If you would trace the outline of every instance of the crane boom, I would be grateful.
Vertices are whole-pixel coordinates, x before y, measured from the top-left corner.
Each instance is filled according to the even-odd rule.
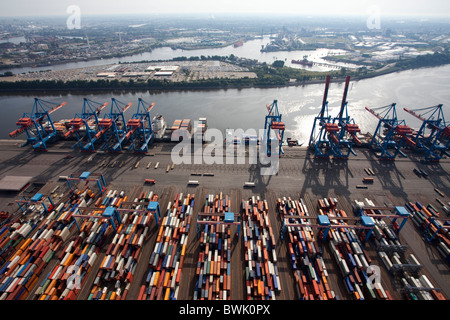
[[[322,117],[324,116],[325,108],[327,103],[327,99],[328,91],[331,77],[329,74],[326,79],[326,84],[324,94],[322,105],[322,108],[319,116]]]
[[[377,113],[375,111],[368,107],[366,107],[364,108],[372,114],[379,119],[382,119],[382,117]]]
[[[343,98],[341,104],[340,113],[339,111],[338,117],[341,118],[343,117],[343,113],[345,108],[347,96],[349,85],[350,80],[350,76],[347,76],[346,78],[344,91]]]

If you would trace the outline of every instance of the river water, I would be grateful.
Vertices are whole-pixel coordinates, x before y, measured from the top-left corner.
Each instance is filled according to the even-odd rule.
[[[285,136],[308,141],[315,116],[319,113],[323,96],[324,84],[312,84],[304,86],[262,89],[257,88],[204,91],[180,91],[151,93],[145,92],[73,93],[69,94],[37,95],[41,99],[54,102],[66,101],[67,105],[52,114],[52,120],[72,118],[75,114],[81,112],[83,96],[101,103],[108,101],[113,97],[124,103],[132,102],[133,106],[124,114],[128,120],[136,110],[138,98],[142,97],[145,101],[157,103],[152,113],[162,114],[170,127],[175,119],[189,118],[196,121],[199,117],[207,117],[209,126],[223,131],[228,128],[256,129],[263,128],[267,111],[265,106],[277,99],[279,109],[286,126]],[[366,106],[374,108],[397,103],[398,119],[405,119],[409,127],[418,128],[421,122],[403,111],[404,107],[411,109],[428,107],[443,104],[447,121],[450,121],[450,65],[440,67],[406,71],[358,81],[351,81],[347,99],[349,112],[363,132],[374,132],[378,120],[365,110]],[[0,106],[2,113],[0,120],[0,138],[8,139],[8,133],[16,129],[16,121],[26,112],[31,112],[33,104],[33,95],[0,95]],[[344,84],[331,82],[328,98],[329,112],[332,117],[337,115],[342,98]],[[103,116],[109,109],[105,108],[102,112]]]
[[[285,61],[285,65],[295,68],[301,68],[313,71],[324,71],[335,70],[341,67],[357,67],[356,65],[344,63],[336,63],[330,64],[322,58],[328,55],[338,55],[346,52],[344,50],[330,49],[321,49],[305,51],[299,50],[300,51],[260,52],[261,48],[270,42],[270,36],[267,35],[262,38],[251,40],[236,48],[232,45],[221,48],[217,48],[193,50],[184,50],[178,49],[174,50],[169,47],[156,48],[150,52],[117,58],[101,59],[77,62],[72,62],[53,66],[14,68],[8,70],[16,74],[33,71],[50,70],[62,70],[112,64],[116,64],[120,62],[152,61],[155,60],[169,60],[174,58],[183,56],[188,57],[199,56],[228,56],[232,54],[238,57],[257,60],[271,64],[276,60],[281,60]],[[292,60],[302,60],[304,56],[308,56],[308,60],[321,64],[310,67],[306,67],[296,64],[291,63]]]

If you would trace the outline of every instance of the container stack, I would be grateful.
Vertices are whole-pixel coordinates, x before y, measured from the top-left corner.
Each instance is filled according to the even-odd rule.
[[[64,248],[58,256],[58,264],[49,272],[35,292],[35,298],[39,300],[75,300],[77,297],[90,271],[100,254],[101,249],[106,240],[114,231],[108,220],[93,218],[96,216],[102,216],[103,210],[105,206],[100,206],[99,210],[94,211],[89,215],[95,216],[78,222],[80,227],[79,234],[72,239]],[[109,205],[119,204],[124,200],[124,196],[123,192],[113,191],[109,191],[102,203]],[[63,232],[59,235],[64,242],[68,241],[67,234]]]
[[[0,260],[5,261],[21,247],[29,236],[35,229],[37,226],[37,222],[25,223],[21,223],[17,222],[9,226],[3,226],[0,230]]]
[[[58,223],[51,219],[55,216],[51,213],[46,220],[47,223],[41,223],[36,232],[32,237],[27,237],[20,246],[17,247],[18,249],[5,264],[0,270],[0,300],[15,300],[25,298],[29,291],[36,282],[43,269],[59,248],[61,244],[60,240],[52,236],[56,229],[63,227]]]
[[[177,130],[179,130],[182,122],[182,120],[175,120],[172,126],[171,127],[171,131],[172,133]]]
[[[173,203],[169,203],[167,209],[167,214],[162,220],[158,233],[155,246],[149,261],[150,269],[146,278],[146,285],[141,286],[138,300],[174,300],[178,299],[180,281],[184,262],[194,203],[194,194],[190,194],[184,195],[181,193],[176,195]]]
[[[267,202],[254,197],[247,201],[242,201],[243,219],[243,232],[246,268],[245,269],[245,276],[248,300],[275,300],[277,295],[281,290],[281,285],[277,267],[276,242],[270,222]]]
[[[362,245],[357,234],[353,228],[333,228],[328,232],[329,247],[338,267],[346,289],[350,296],[356,300],[372,299],[387,300],[393,300],[387,290],[383,288],[381,283],[377,281],[372,281],[373,272],[368,269],[372,262],[367,252]],[[331,199],[324,198],[319,201],[320,213],[328,215],[331,225],[348,225],[345,221],[338,218],[343,217],[348,217],[345,211],[336,209],[336,199]]]
[[[33,288],[42,272],[49,262],[62,246],[64,242],[75,228],[73,221],[69,223],[61,218],[64,213],[71,210],[80,204],[92,201],[85,190],[84,192],[75,192],[73,196],[65,203],[61,203],[51,212],[46,217],[40,216],[35,216],[34,220],[23,224],[15,223],[9,229],[13,239],[19,234],[21,239],[18,245],[13,244],[10,248],[17,248],[0,270],[0,300],[25,299],[28,295],[29,291]]]
[[[428,238],[434,237],[433,242],[436,246],[437,250],[442,258],[448,263],[450,263],[450,233],[449,222],[447,221],[445,225],[443,221],[434,220],[433,224],[430,224],[432,218],[440,216],[437,210],[433,206],[429,205],[427,207],[423,206],[419,201],[414,203],[410,202],[405,204],[405,206],[409,211],[412,215],[412,220],[417,227],[421,230],[425,232]]]
[[[196,282],[194,294],[194,300],[230,300],[231,280],[231,229],[229,224],[224,224],[224,214],[230,210],[231,204],[231,200],[229,196],[221,194],[219,195],[208,194],[203,209],[204,216],[199,213],[199,221],[208,221],[212,224],[203,224],[199,225],[201,230],[200,235],[200,251],[197,264],[196,273]]]
[[[192,128],[191,124],[191,120],[189,119],[183,119],[181,123],[180,128],[181,129],[188,130],[186,131],[191,132]]]
[[[311,227],[299,227],[287,226],[286,235],[289,241],[288,248],[291,265],[294,272],[294,276],[300,298],[303,300],[325,300],[336,299],[336,295],[329,285],[327,268],[322,257],[322,249],[317,242],[313,231]],[[277,208],[282,220],[286,217],[293,216],[303,216],[308,217],[309,213],[303,200],[293,200],[290,198],[284,198],[277,201]],[[310,219],[288,219],[289,223],[296,224],[310,224]]]
[[[430,280],[424,275],[419,276],[419,272],[422,267],[417,258],[413,254],[409,254],[405,259],[405,252],[407,247],[401,245],[398,238],[394,232],[383,219],[374,219],[375,223],[374,233],[375,243],[377,246],[378,255],[384,266],[403,286],[403,293],[408,300],[446,300],[437,287],[432,285]],[[376,214],[378,210],[372,210],[374,214]],[[413,290],[407,290],[413,288]]]
[[[133,205],[134,212],[124,212],[122,215],[122,221],[115,234],[112,241],[108,246],[104,257],[101,263],[91,291],[88,300],[105,300],[126,299],[128,291],[134,276],[138,261],[141,255],[143,246],[150,234],[149,229],[154,218],[151,212],[140,212],[137,210],[144,210],[149,201],[158,201],[158,195],[151,192],[146,192],[134,200],[134,202],[142,202],[142,205]],[[127,201],[125,196],[123,201]]]
[[[202,139],[203,141],[203,138],[207,129],[207,118],[199,118],[196,128],[196,130],[195,134],[197,139]]]

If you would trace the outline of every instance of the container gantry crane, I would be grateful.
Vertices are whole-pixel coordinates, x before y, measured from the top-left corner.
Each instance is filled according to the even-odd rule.
[[[97,139],[103,136],[104,144],[99,148],[103,149],[105,148],[109,151],[114,152],[118,152],[122,151],[122,143],[125,139],[127,133],[127,129],[125,121],[124,113],[131,107],[132,103],[125,104],[125,103],[119,101],[114,98],[112,98],[110,113],[106,114],[104,118],[99,120],[99,130],[95,137]]]
[[[406,125],[404,120],[399,120],[398,121],[395,102],[393,104],[373,109],[366,107],[365,109],[378,118],[379,122],[370,142],[369,147],[375,151],[380,153],[378,157],[381,160],[395,160],[398,154],[406,158],[406,155],[401,150],[403,142],[415,148],[416,144],[412,139],[412,129]]]
[[[327,75],[325,88],[321,110],[318,116],[315,117],[313,126],[309,142],[309,147],[314,150],[315,158],[321,158],[328,159],[330,155],[329,147],[330,143],[326,132],[338,131],[335,127],[331,121],[331,117],[328,113],[328,103],[327,98],[329,86],[330,81],[331,77]],[[335,137],[334,132],[331,136],[332,140]],[[328,128],[328,131],[325,129]]]
[[[437,162],[445,155],[450,156],[450,155],[447,151],[450,146],[450,125],[447,125],[442,108],[442,103],[436,106],[412,110],[404,108],[405,111],[422,121],[422,124],[419,130],[415,135],[414,141],[416,144],[416,150],[419,151],[425,152],[425,161]]]
[[[95,137],[98,132],[99,124],[99,119],[98,117],[100,113],[108,104],[107,101],[103,104],[84,98],[81,114],[76,114],[74,118],[69,122],[70,128],[65,134],[64,137],[67,138],[74,134],[78,142],[71,147],[74,148],[79,147],[83,151],[95,151],[94,144],[96,137]],[[83,147],[82,143],[87,140],[89,143]]]
[[[328,129],[325,130],[329,133],[330,149],[335,159],[347,159],[350,153],[357,155],[353,149],[353,144],[360,146],[361,142],[357,136],[357,133],[360,132],[359,126],[355,123],[354,119],[349,116],[347,106],[348,104],[347,99],[348,87],[349,89],[350,76],[346,77],[344,92],[339,113],[338,116],[333,119],[333,125],[328,125]]]
[[[13,138],[24,132],[27,134],[27,141],[20,147],[24,147],[28,145],[32,145],[33,149],[37,151],[47,151],[47,142],[54,140],[57,136],[56,129],[50,115],[67,104],[66,101],[60,104],[46,101],[38,98],[34,98],[34,104],[31,113],[24,113],[22,118],[20,118],[15,124],[19,127],[8,135]]]
[[[271,156],[275,151],[271,149],[271,142],[274,140],[278,141],[278,147],[277,154],[278,156],[284,153],[282,147],[283,140],[285,128],[284,124],[281,120],[282,116],[278,109],[277,100],[273,100],[275,101],[271,104],[266,106],[268,111],[268,113],[265,118],[265,128],[264,126],[265,134],[266,146],[267,156]]]
[[[154,138],[153,128],[152,127],[150,113],[151,109],[154,107],[155,103],[148,103],[139,97],[138,102],[137,112],[128,120],[127,127],[128,132],[125,137],[125,141],[131,140],[131,148],[136,152],[142,152],[144,153],[148,151],[148,146]]]

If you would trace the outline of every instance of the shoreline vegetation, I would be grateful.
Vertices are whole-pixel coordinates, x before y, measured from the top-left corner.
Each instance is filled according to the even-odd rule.
[[[220,78],[202,80],[173,82],[175,81],[149,79],[148,81],[141,81],[130,79],[129,81],[109,80],[102,79],[96,80],[74,80],[65,82],[60,80],[38,80],[2,81],[0,76],[0,93],[17,93],[41,91],[102,91],[115,90],[158,91],[199,90],[237,89],[252,88],[272,88],[277,87],[300,86],[323,83],[327,75],[331,75],[334,82],[345,81],[345,76],[351,76],[353,81],[371,78],[397,72],[422,68],[436,67],[450,64],[450,54],[447,50],[443,52],[418,56],[414,58],[392,62],[377,70],[371,70],[364,67],[353,70],[342,69],[337,71],[325,72],[312,72],[307,70],[285,67],[283,61],[275,61],[271,66],[265,63],[254,65],[248,65],[245,61],[239,62],[236,57],[192,57],[188,58],[182,57],[170,61],[210,59],[231,60],[235,63],[248,68],[252,72],[256,72],[257,78],[240,78],[236,79]]]

